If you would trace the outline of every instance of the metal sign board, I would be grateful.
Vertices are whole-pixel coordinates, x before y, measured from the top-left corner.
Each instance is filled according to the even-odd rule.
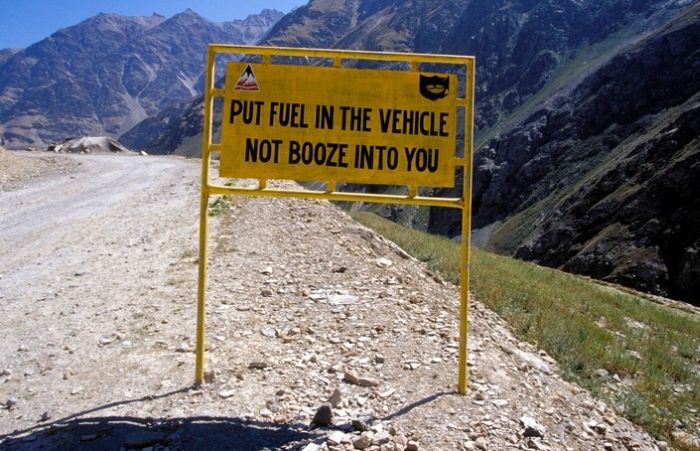
[[[454,185],[457,103],[457,78],[454,74],[405,71],[232,62],[227,66],[222,127],[222,143],[220,175],[224,177],[286,179],[305,181],[334,180],[338,182],[446,187]]]
[[[458,392],[466,393],[471,194],[475,75],[474,57],[461,56],[242,46],[211,44],[208,48],[205,86],[199,240],[195,383],[202,384],[204,377],[208,209],[210,195],[273,196],[353,202],[368,202],[454,208],[461,209],[462,225],[459,317]],[[231,186],[211,183],[209,172],[214,154],[220,157],[220,176],[224,178],[257,178],[257,186]],[[452,187],[458,170],[462,170],[460,197],[435,197],[421,195],[420,187]],[[339,188],[338,182],[345,182],[351,186],[362,184],[404,185],[401,189],[384,194],[349,191],[346,184]],[[270,187],[267,179],[278,179],[323,182],[325,189]],[[224,87],[215,86],[217,56],[235,57],[237,61],[227,63]],[[221,130],[220,136],[215,130],[218,124]]]

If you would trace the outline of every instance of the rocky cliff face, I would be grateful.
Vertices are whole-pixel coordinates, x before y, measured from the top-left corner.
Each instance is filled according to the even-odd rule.
[[[275,11],[267,11],[242,21],[213,23],[188,10],[168,19],[156,15],[149,17],[127,17],[111,14],[101,14],[72,27],[58,31],[46,39],[8,57],[0,67],[0,122],[9,145],[19,146],[44,144],[81,134],[118,136],[137,123],[169,106],[199,94],[206,46],[210,42],[252,43],[263,36],[282,14]]]
[[[486,145],[477,155],[474,192],[474,226],[480,227],[496,223],[489,243],[492,248],[544,264],[631,286],[650,292],[698,302],[700,274],[700,178],[700,80],[697,76],[700,60],[697,45],[700,40],[700,5],[695,5],[675,20],[630,49],[621,53],[578,85],[567,95],[552,99],[549,106],[536,111],[523,123]],[[458,218],[446,212],[435,212],[431,219],[431,229],[454,235],[458,229]]]

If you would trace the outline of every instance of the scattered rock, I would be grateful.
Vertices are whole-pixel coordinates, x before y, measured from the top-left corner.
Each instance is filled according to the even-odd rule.
[[[416,370],[421,367],[421,363],[419,361],[415,360],[409,360],[405,362],[404,363],[403,368],[406,370]]]
[[[380,446],[389,443],[391,440],[391,435],[387,432],[382,431],[375,434],[373,438],[372,443],[374,446]]]
[[[17,407],[18,403],[17,399],[15,398],[8,398],[4,405],[4,408],[8,410],[12,410]]]
[[[262,361],[254,361],[249,363],[248,368],[251,369],[263,370],[269,367],[269,363]]]
[[[363,450],[371,446],[373,442],[373,438],[374,434],[370,431],[366,431],[357,437],[353,439],[352,444],[355,449]]]
[[[483,437],[478,437],[475,441],[474,443],[476,448],[480,450],[484,451],[488,450],[488,445],[487,440]]]
[[[376,265],[381,268],[387,268],[393,265],[392,261],[386,258],[378,258],[375,262]]]
[[[342,395],[341,391],[337,388],[336,388],[330,397],[328,401],[329,404],[334,408],[340,407],[339,406],[342,401]]]
[[[333,415],[332,408],[330,404],[322,404],[317,410],[312,420],[312,424],[319,427],[324,427],[332,425]]]
[[[542,425],[537,422],[534,418],[527,416],[522,416],[519,420],[523,428],[522,435],[524,437],[532,437],[543,438],[547,429]]]
[[[419,445],[417,441],[413,440],[409,440],[406,445],[405,451],[418,451],[419,449]]]
[[[235,395],[236,394],[236,390],[230,389],[226,389],[228,390],[222,390],[218,392],[218,395],[222,398],[226,399],[231,397]]]
[[[610,375],[608,371],[602,368],[597,370],[592,374],[595,376],[600,378],[607,379]]]
[[[345,305],[353,305],[359,303],[359,297],[349,294],[329,294],[326,299],[329,304],[338,306]]]
[[[494,406],[501,408],[502,408],[509,404],[508,400],[502,399],[498,399],[491,401]]]
[[[349,372],[345,372],[343,380],[348,383],[351,384],[363,387],[374,387],[379,385],[379,382],[375,379],[367,377],[359,377]]]
[[[47,411],[46,411],[41,414],[39,422],[44,422],[50,420],[52,417],[51,413]]]
[[[328,436],[327,440],[329,444],[334,445],[340,445],[345,437],[345,433],[341,431],[334,431]]]
[[[182,343],[176,347],[175,352],[182,353],[190,353],[194,351],[194,350],[188,343],[184,342]]]
[[[105,336],[107,335],[100,337],[99,341],[100,345],[107,345],[113,343],[116,339],[117,338],[113,335]]]
[[[356,430],[362,432],[369,430],[369,425],[364,420],[360,419],[353,419],[351,422],[352,427]]]
[[[590,422],[586,423],[586,427],[587,427],[591,430],[601,435],[605,435],[607,431],[607,427],[603,424],[592,420]]]
[[[548,375],[552,374],[552,370],[548,364],[538,356],[532,353],[518,349],[519,348],[509,347],[503,346],[502,349],[507,352],[514,355],[519,359],[526,365],[535,369],[543,373]]]
[[[261,330],[261,334],[266,337],[270,338],[274,338],[278,336],[276,329],[272,327],[266,327]]]

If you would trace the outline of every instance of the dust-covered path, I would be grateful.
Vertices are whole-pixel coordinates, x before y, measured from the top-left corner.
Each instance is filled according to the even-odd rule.
[[[278,199],[231,198],[225,202],[230,209],[212,220],[207,316],[206,385],[193,389],[198,171],[196,162],[178,159],[94,156],[80,157],[81,169],[72,175],[52,177],[24,190],[0,193],[0,331],[0,449],[164,449],[441,450],[458,449],[659,450],[653,439],[575,386],[562,381],[551,358],[514,339],[503,321],[474,300],[471,307],[469,392],[465,398],[456,394],[457,313],[458,291],[389,242],[353,222],[345,213],[325,202]],[[314,419],[325,427],[310,427]]]
[[[76,268],[80,273],[85,271],[81,254],[86,251],[99,253],[114,237],[120,237],[131,222],[137,227],[150,222],[150,215],[164,220],[163,210],[174,210],[175,217],[179,219],[184,207],[192,207],[192,188],[198,174],[196,164],[178,159],[127,157],[118,155],[75,156],[82,167],[77,173],[39,179],[19,190],[1,193],[0,213],[0,272],[3,276],[4,296],[13,296],[43,276],[54,276],[58,268]]]

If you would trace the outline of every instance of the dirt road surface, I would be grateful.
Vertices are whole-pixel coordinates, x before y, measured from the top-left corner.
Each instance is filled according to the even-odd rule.
[[[458,291],[387,241],[353,222],[346,214],[328,203],[285,199],[232,198],[226,201],[227,210],[212,219],[207,316],[207,384],[193,388],[199,162],[174,158],[93,155],[69,157],[81,163],[73,173],[33,179],[20,188],[0,193],[0,427],[0,449],[165,449],[436,450],[462,449],[653,450],[666,448],[580,389],[559,379],[555,362],[537,350],[514,339],[503,321],[476,301],[471,306],[469,392],[465,397],[455,394]]]

